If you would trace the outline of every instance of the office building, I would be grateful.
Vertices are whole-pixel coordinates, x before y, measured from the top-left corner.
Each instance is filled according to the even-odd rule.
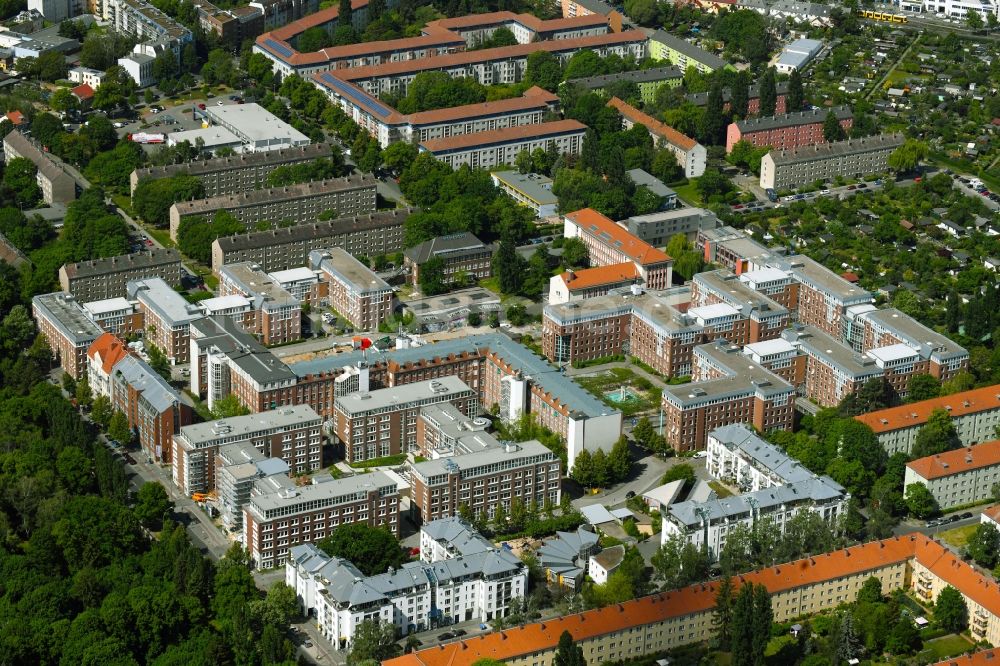
[[[560,155],[579,155],[587,127],[575,120],[557,120],[503,129],[471,133],[446,138],[432,139],[421,142],[419,146],[421,152],[426,152],[454,169],[464,165],[474,168],[490,168],[514,163],[518,154],[525,150],[529,152],[539,149],[546,150],[551,144]]]
[[[751,583],[764,586],[770,594],[775,623],[789,623],[801,617],[831,611],[844,604],[853,602],[866,580],[873,576],[881,581],[883,592],[901,590],[913,592],[930,606],[945,587],[951,585],[961,593],[969,612],[972,639],[994,643],[1000,636],[1000,590],[997,583],[957,557],[944,546],[921,533],[868,543],[746,573],[738,584]],[[556,618],[420,650],[386,661],[386,666],[469,666],[486,657],[516,666],[552,661],[561,635],[568,631],[588,663],[660,656],[669,650],[694,643],[708,643],[715,635],[715,600],[720,584],[716,581],[656,594],[610,606]],[[940,663],[979,666],[991,663],[989,658],[956,657]],[[976,654],[997,656],[995,649]]]
[[[190,343],[190,323],[205,316],[199,305],[190,303],[159,277],[128,282],[128,299],[136,301],[144,319],[145,338],[148,344],[155,345],[167,358],[171,364],[184,364],[189,361]]]
[[[424,458],[433,459],[479,452],[491,447],[500,447],[500,442],[486,430],[493,424],[489,418],[476,416],[470,417],[449,402],[444,402],[421,407],[416,425],[416,440],[415,449],[418,455]]]
[[[789,74],[793,71],[803,69],[809,65],[823,49],[823,42],[818,40],[801,38],[794,41],[783,48],[781,53],[773,65],[779,74]]]
[[[719,305],[726,305],[738,311],[747,322],[745,331],[735,327],[728,335],[728,341],[742,346],[747,344],[776,339],[790,325],[792,318],[790,310],[779,301],[771,298],[764,292],[746,284],[746,274],[738,276],[726,269],[695,274],[691,281],[691,301],[688,312],[702,308]]]
[[[278,458],[265,458],[253,445],[245,444],[228,444],[219,449],[214,461],[217,486],[214,496],[225,528],[231,532],[241,532],[243,524],[243,508],[251,496],[257,480],[273,476],[288,475],[290,468],[286,462]]]
[[[341,248],[328,248],[310,252],[310,265],[328,286],[328,305],[342,316],[358,331],[376,331],[380,323],[392,317],[395,298],[393,288],[353,256]]]
[[[611,292],[630,289],[634,285],[641,285],[642,279],[632,261],[619,264],[577,270],[569,269],[558,275],[550,278],[547,304],[554,305],[583,300],[598,296],[603,296]]]
[[[624,127],[628,129],[639,123],[648,129],[655,144],[661,144],[675,155],[687,178],[703,176],[706,167],[707,159],[707,151],[700,143],[614,96],[607,105],[615,109],[622,115]]]
[[[495,171],[491,173],[493,183],[520,204],[533,210],[538,218],[548,217],[556,214],[558,209],[558,198],[552,192],[553,181],[545,175],[532,173],[522,174],[513,170],[507,171]]]
[[[172,437],[172,479],[185,495],[216,491],[216,455],[225,447],[235,445],[248,445],[258,452],[262,459],[277,458],[287,464],[289,470],[297,474],[317,471],[322,463],[323,419],[308,405],[295,405],[244,416],[229,417],[183,427]]]
[[[7,165],[14,159],[21,158],[32,162],[36,168],[36,180],[41,191],[43,201],[47,204],[68,204],[76,199],[76,182],[59,159],[51,154],[35,141],[18,131],[12,131],[3,138],[4,161]]]
[[[763,188],[791,189],[819,181],[825,182],[834,180],[838,177],[852,178],[887,172],[889,156],[904,143],[904,136],[897,134],[885,134],[831,143],[808,146],[790,150],[771,151],[762,158],[760,183]]]
[[[172,442],[173,435],[183,426],[191,422],[192,410],[169,384],[146,363],[132,355],[124,355],[114,364],[109,379],[110,398],[113,409],[124,412],[144,454],[150,459],[158,463],[171,463]]]
[[[870,427],[889,455],[899,452],[907,453],[911,451],[917,434],[935,410],[946,411],[962,445],[969,446],[994,439],[996,435],[996,428],[1000,423],[1000,384],[985,387],[866,413],[854,418]]]
[[[581,78],[572,79],[566,82],[570,85],[579,86],[589,91],[605,95],[607,87],[613,83],[622,82],[628,82],[635,83],[639,90],[641,100],[645,104],[653,104],[657,92],[661,86],[666,85],[672,88],[680,86],[683,80],[683,71],[677,67],[671,66],[666,66]]]
[[[346,459],[353,463],[410,452],[416,448],[416,423],[421,406],[449,402],[467,416],[479,416],[479,398],[477,393],[457,377],[452,376],[341,396],[335,399],[332,429],[339,441],[344,446]]]
[[[795,255],[785,258],[772,258],[765,266],[783,272],[792,280],[793,286],[784,284],[778,274],[772,271],[764,271],[755,281],[753,274],[745,279],[753,287],[776,284],[778,293],[771,294],[772,298],[797,313],[798,320],[801,324],[814,326],[836,339],[844,339],[850,319],[849,313],[857,310],[871,309],[874,298],[871,293],[857,286],[805,255]]]
[[[672,285],[672,268],[673,260],[663,252],[634,236],[616,223],[593,209],[584,209],[564,215],[564,238],[578,238],[587,246],[591,266],[606,266],[630,262],[634,263],[646,287],[650,289],[665,289]]]
[[[206,106],[202,113],[213,125],[224,128],[231,132],[241,140],[244,152],[258,152],[300,147],[310,144],[310,139],[290,125],[256,103]]]
[[[46,340],[54,358],[73,379],[78,380],[87,376],[87,352],[92,343],[102,335],[103,331],[90,318],[87,312],[72,295],[61,292],[57,292],[32,297],[32,313],[38,329]]]
[[[325,222],[316,222],[219,238],[212,243],[212,272],[217,275],[224,264],[251,262],[270,272],[300,267],[307,263],[311,250],[328,247],[340,247],[355,255],[377,256],[393,254],[403,249],[403,226],[413,209],[406,208],[366,215],[339,218]]]
[[[730,124],[727,129],[726,146],[727,155],[739,141],[745,141],[759,148],[768,147],[776,151],[790,151],[798,148],[811,147],[825,143],[823,128],[827,117],[831,114],[835,116],[844,132],[849,133],[853,123],[853,113],[847,106],[828,108],[814,108],[810,110],[745,119]]]
[[[748,234],[729,226],[703,229],[697,232],[695,247],[702,251],[706,262],[712,263],[733,271],[738,274],[763,267],[781,254],[777,251],[772,250],[752,239]]]
[[[915,372],[925,371],[941,381],[947,381],[969,367],[969,352],[946,336],[922,324],[908,315],[894,308],[868,309],[860,312],[853,321],[846,337],[858,348],[869,353],[876,349],[902,345],[908,347],[917,357]],[[905,396],[905,388],[901,394]]]
[[[986,501],[995,496],[994,489],[1000,481],[1000,441],[994,440],[974,446],[948,451],[907,462],[904,478],[904,488],[908,489],[911,484],[922,484],[930,491],[940,508],[946,511],[954,507],[961,507]]]
[[[321,283],[320,277],[317,272],[305,266],[286,270],[270,272],[268,276],[274,283],[300,301],[314,307],[327,304],[328,290],[328,285]]]
[[[363,620],[375,620],[393,625],[398,636],[461,622],[477,621],[483,623],[506,617],[512,610],[512,601],[523,597],[527,589],[527,567],[508,550],[494,547],[487,551],[452,558],[436,562],[419,561],[405,563],[401,568],[365,577],[351,562],[328,556],[311,543],[292,548],[286,567],[286,584],[295,589],[306,613],[315,614],[321,633],[339,649],[350,649],[358,626]]]
[[[702,73],[710,73],[718,69],[731,68],[723,59],[663,30],[655,30],[649,37],[649,56],[655,60],[667,60],[683,72],[692,66]]]
[[[410,466],[411,500],[416,517],[425,522],[458,515],[464,505],[474,514],[492,516],[501,505],[508,516],[515,500],[527,507],[534,503],[541,507],[547,504],[555,506],[560,502],[561,465],[557,456],[536,440],[516,443],[499,443],[480,451],[416,463]]]
[[[420,267],[432,259],[440,259],[443,263],[443,282],[447,285],[455,285],[463,282],[477,282],[492,275],[492,258],[495,250],[494,246],[485,244],[470,232],[462,232],[425,241],[404,251],[404,264],[409,270],[408,280],[415,288],[420,286]]]
[[[361,523],[374,527],[384,527],[398,537],[399,531],[399,495],[396,482],[383,472],[375,472],[338,479],[327,477],[315,478],[311,485],[297,486],[287,477],[278,475],[256,479],[250,498],[243,507],[243,541],[255,566],[264,569],[276,568],[288,560],[290,549],[300,544],[318,541],[329,535],[339,526]]]
[[[65,264],[59,269],[59,281],[62,291],[72,294],[81,302],[87,302],[126,297],[128,292],[127,285],[130,281],[155,278],[161,278],[170,286],[180,285],[182,272],[180,256],[176,249],[156,249],[125,255]]]
[[[277,345],[301,339],[301,302],[272,280],[259,266],[249,263],[224,265],[219,272],[219,286],[218,293],[222,296],[242,296],[250,301],[253,316],[248,318],[251,327],[245,329],[265,345]]]
[[[618,223],[630,233],[646,243],[658,247],[666,246],[675,235],[683,234],[692,242],[696,239],[699,232],[719,226],[721,222],[715,215],[706,209],[685,207],[642,215],[632,216]]]
[[[376,180],[370,176],[362,175],[296,184],[286,186],[225,195],[204,199],[178,202],[171,205],[169,214],[171,238],[176,241],[182,220],[193,218],[211,219],[218,211],[226,211],[249,228],[254,228],[261,223],[270,223],[274,226],[312,222],[324,214],[342,217],[372,213],[376,207]]]
[[[319,143],[294,147],[255,152],[246,152],[229,156],[158,166],[139,167],[130,174],[130,191],[133,196],[138,185],[142,180],[156,180],[181,175],[197,176],[205,188],[205,196],[209,198],[264,188],[270,173],[278,167],[310,163],[320,159],[330,158],[335,150],[331,144]]]

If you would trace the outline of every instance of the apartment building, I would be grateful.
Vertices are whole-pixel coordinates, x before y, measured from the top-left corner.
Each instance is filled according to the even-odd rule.
[[[296,382],[296,376],[288,367],[259,343],[254,336],[248,333],[229,317],[210,316],[192,322],[190,329],[191,345],[190,358],[191,362],[190,383],[191,391],[204,399],[211,410],[217,400],[233,395],[252,412],[257,413],[295,404],[313,404],[307,400],[292,401],[290,393]]]
[[[640,284],[642,279],[633,262],[576,270],[569,269],[558,275],[550,278],[547,302],[552,305],[584,300],[598,296],[603,296],[613,291],[628,290],[634,285]]]
[[[287,476],[290,470],[289,465],[279,458],[266,458],[249,443],[226,445],[220,448],[214,460],[216,485],[215,498],[224,527],[231,532],[241,532],[243,524],[243,508],[249,500],[257,480],[273,476]]]
[[[300,301],[314,307],[326,305],[328,297],[328,285],[322,283],[317,272],[305,266],[286,270],[270,272],[268,276],[274,283]]]
[[[479,395],[456,376],[430,380],[338,397],[334,402],[333,431],[344,448],[347,461],[356,462],[406,453],[416,448],[417,420],[422,406],[446,402],[451,403],[467,416],[474,417],[479,414]]]
[[[746,119],[732,123],[727,127],[726,149],[728,155],[738,141],[746,141],[759,148],[768,147],[778,151],[786,151],[804,147],[810,147],[824,143],[823,126],[829,114],[834,114],[844,131],[848,134],[853,124],[853,112],[847,107],[833,107],[831,108],[815,108],[810,110]]]
[[[114,409],[124,412],[144,454],[156,462],[169,464],[171,460],[171,441],[174,434],[183,426],[191,423],[192,411],[177,392],[145,362],[131,355],[124,355],[115,364],[109,377],[110,400]]]
[[[199,305],[190,303],[159,277],[129,282],[127,287],[129,299],[137,302],[139,310],[143,315],[146,342],[155,346],[164,353],[171,364],[184,364],[189,361],[190,343],[190,323],[203,317],[204,313]]]
[[[477,282],[492,275],[492,258],[495,250],[494,246],[485,244],[470,232],[461,232],[447,236],[437,237],[421,243],[404,251],[404,265],[409,269],[408,280],[415,288],[420,286],[420,267],[432,259],[441,259],[444,263],[444,283],[450,285],[459,284],[461,277],[466,281]]]
[[[686,177],[691,178],[703,175],[707,161],[707,152],[704,146],[693,139],[614,96],[608,103],[608,106],[614,108],[621,114],[625,128],[629,129],[636,124],[640,124],[647,128],[653,138],[654,143],[661,144],[673,153],[677,158],[678,162],[683,169]]]
[[[799,323],[814,326],[836,339],[844,339],[850,320],[849,313],[859,309],[871,309],[874,298],[871,293],[846,280],[805,255],[794,255],[787,258],[777,258],[768,262],[766,266],[785,272],[798,287],[783,290],[795,301],[785,305],[796,311]],[[774,295],[774,300],[781,300]]]
[[[420,527],[420,560],[431,563],[448,560],[458,557],[487,552],[495,548],[494,544],[478,532],[466,521],[458,517],[450,517],[427,522]]]
[[[613,83],[622,81],[635,83],[639,90],[641,100],[645,104],[653,104],[657,92],[661,86],[666,85],[672,88],[679,87],[683,80],[684,72],[676,66],[665,66],[582,78],[570,79],[567,83],[598,94],[606,95],[606,88]]]
[[[158,249],[125,255],[65,264],[60,267],[58,275],[62,291],[72,294],[81,302],[88,302],[123,297],[127,296],[127,285],[130,281],[152,278],[161,278],[171,286],[179,285],[181,281],[181,259],[176,249]]]
[[[291,23],[319,12],[319,0],[252,0],[249,4],[260,9],[264,14],[264,26],[266,30],[271,30]]]
[[[588,663],[623,660],[658,655],[682,645],[710,641],[714,634],[713,618],[719,582],[709,582],[583,612],[420,650],[386,661],[386,666],[468,666],[487,657],[515,666],[550,663],[562,633],[569,631]],[[918,534],[864,544],[744,574],[737,585],[747,583],[763,585],[770,593],[775,622],[789,622],[800,617],[827,611],[854,600],[865,581],[873,575],[880,580],[884,591],[911,590],[931,604],[948,584],[959,590],[968,606],[972,638],[993,643],[1000,631],[1000,587],[932,539]],[[959,664],[988,664],[988,659],[971,660],[961,657]]]
[[[498,444],[477,452],[425,461],[411,465],[411,504],[415,518],[425,522],[458,515],[462,506],[468,507],[475,515],[485,514],[492,517],[500,506],[509,514],[514,498],[526,506],[535,502],[539,507],[549,504],[556,507],[560,501],[561,466],[558,457],[536,439],[527,442]]]
[[[32,301],[32,313],[39,332],[43,335],[55,358],[67,374],[77,381],[87,375],[87,352],[93,342],[103,335],[103,330],[91,320],[87,312],[72,295],[61,292],[33,296]]]
[[[818,181],[832,181],[839,176],[850,178],[886,172],[889,168],[888,161],[890,155],[904,143],[904,136],[896,134],[883,134],[837,142],[769,152],[761,161],[760,185],[764,188],[791,189]]]
[[[785,381],[799,389],[805,384],[805,375],[807,367],[807,357],[799,351],[796,346],[783,338],[779,337],[775,339],[753,343],[744,346],[743,352],[751,361],[772,372]]]
[[[382,527],[399,536],[399,494],[396,482],[383,472],[375,472],[340,479],[326,478],[315,479],[311,485],[297,486],[287,477],[271,476],[256,480],[249,500],[243,507],[243,540],[254,566],[264,569],[280,566],[288,559],[290,549],[297,545],[320,540],[330,534],[339,526],[361,523],[374,527]]]
[[[403,226],[413,209],[406,208],[366,215],[339,218],[324,222],[316,222],[219,238],[212,243],[212,270],[217,275],[224,264],[251,262],[270,272],[304,266],[312,249],[328,247],[340,247],[355,255],[375,256],[392,254],[403,250]]]
[[[495,185],[520,204],[533,210],[538,218],[544,218],[557,214],[558,206],[558,197],[552,193],[553,179],[541,174],[532,173],[522,174],[513,170],[491,172],[491,178]]]
[[[309,405],[295,405],[250,415],[225,418],[182,427],[172,438],[172,479],[185,495],[216,491],[216,457],[224,447],[245,444],[257,451],[263,459],[276,458],[285,462],[290,470],[296,473],[314,472],[321,467],[321,448],[323,444],[322,419]]]
[[[715,264],[733,271],[739,275],[746,271],[763,268],[780,254],[770,249],[754,240],[745,233],[730,226],[698,230],[695,246],[702,250],[706,262]]]
[[[732,67],[721,58],[663,30],[656,30],[649,36],[649,54],[652,59],[668,61],[682,71],[692,66],[701,73],[710,73],[716,70]]]
[[[177,202],[170,207],[170,236],[176,241],[181,221],[193,217],[210,218],[217,212],[225,210],[249,228],[266,221],[274,225],[287,223],[298,224],[314,221],[322,214],[331,212],[339,218],[375,212],[376,202],[376,180],[369,175],[353,175],[345,177],[232,194],[198,200]]]
[[[931,493],[942,510],[983,502],[993,497],[993,489],[1000,481],[1000,441],[995,440],[918,459],[907,462],[904,478],[904,489],[915,483],[923,484]]]
[[[188,29],[157,8],[140,0],[90,0],[95,6],[94,13],[111,22],[114,30],[118,33],[132,35],[140,40],[142,44],[167,46],[179,56],[181,47],[192,40],[192,34]]]
[[[243,296],[249,300],[254,314],[249,319],[251,326],[246,331],[256,336],[263,345],[276,345],[301,339],[301,326],[302,310],[300,301],[276,283],[258,265],[247,262],[222,266],[219,272],[219,285],[218,292],[220,296]]]
[[[788,89],[788,81],[778,81],[775,86],[777,95],[775,106],[775,114],[786,114],[786,97]],[[748,87],[748,115],[758,115],[760,108],[760,85],[753,84]],[[705,107],[708,102],[709,92],[685,94],[685,100],[699,107]],[[723,108],[727,113],[730,109],[732,90],[726,86],[723,90]]]
[[[587,127],[575,120],[557,120],[496,130],[470,133],[446,138],[430,139],[419,143],[420,152],[426,152],[454,169],[464,165],[474,168],[490,168],[514,163],[518,154],[522,151],[547,150],[551,144],[560,155],[579,155]]]
[[[334,147],[326,142],[306,145],[259,152],[247,152],[228,156],[167,165],[142,167],[133,171],[130,176],[130,192],[133,196],[139,183],[144,180],[154,180],[181,175],[197,176],[204,186],[206,198],[261,189],[266,185],[268,175],[278,167],[309,163],[319,159],[329,159],[334,153]]]
[[[842,486],[826,476],[817,476],[787,458],[779,463],[785,465],[788,477],[757,490],[749,490],[740,495],[724,498],[712,497],[706,501],[688,500],[670,505],[663,514],[662,542],[666,543],[677,535],[698,548],[704,548],[716,559],[724,547],[728,536],[733,530],[746,528],[761,520],[770,521],[780,532],[801,511],[813,511],[833,526],[846,513],[850,495]],[[754,440],[744,449],[729,443],[732,449],[720,444],[714,447],[717,456],[715,463],[726,479],[735,479],[738,472],[755,465],[763,466],[783,456],[778,449],[767,444],[743,425],[744,433],[738,436]],[[740,481],[749,485],[752,481],[746,475]],[[727,450],[727,455],[718,457],[719,448]],[[763,460],[756,458],[757,453],[765,456]],[[726,440],[731,433],[723,433]]]
[[[399,636],[461,622],[477,621],[483,623],[501,619],[511,613],[512,601],[523,597],[527,589],[527,567],[508,550],[492,547],[486,551],[435,562],[420,561],[405,563],[400,569],[365,577],[351,562],[328,556],[311,543],[293,548],[286,566],[286,583],[295,590],[305,612],[315,614],[321,633],[339,649],[350,649],[359,624],[364,620],[391,623]]]
[[[648,289],[665,289],[672,285],[672,259],[662,251],[639,239],[611,220],[597,211],[587,208],[564,215],[564,238],[578,238],[587,246],[591,267],[605,266],[633,262]]]
[[[6,164],[17,158],[27,159],[36,166],[36,180],[41,191],[43,201],[47,204],[67,204],[77,199],[76,182],[59,159],[51,154],[37,142],[18,131],[11,131],[3,139],[4,160]]]
[[[250,5],[235,7],[223,10],[206,0],[196,0],[194,3],[198,10],[199,24],[206,33],[214,33],[222,43],[239,45],[243,40],[254,38],[264,30],[264,14],[261,8]]]
[[[886,308],[877,310],[867,310],[859,313],[853,324],[853,330],[849,338],[856,342],[855,334],[860,338],[860,348],[870,353],[877,348],[905,345],[916,353],[921,364],[926,364],[926,372],[943,381],[948,380],[968,368],[969,358],[968,351],[945,336],[920,323],[911,317],[893,308]]]
[[[644,215],[632,216],[618,223],[630,233],[649,244],[657,247],[666,246],[674,235],[683,234],[692,242],[701,231],[714,228],[721,225],[721,221],[707,209],[683,207]]]
[[[786,330],[781,337],[806,358],[806,370],[802,390],[805,396],[822,406],[829,407],[838,405],[843,399],[858,392],[869,380],[886,377],[896,386],[905,385],[912,373],[897,373],[891,361],[897,351],[910,352],[908,348],[904,350],[889,349],[883,358],[854,351],[817,327],[799,325],[795,328]]]
[[[602,0],[561,0],[560,4],[563,18],[572,18],[586,16],[601,16],[607,18],[614,31],[622,30],[622,24],[626,17],[612,6]]]
[[[692,354],[692,383],[688,385],[668,386],[663,390],[664,436],[669,444],[678,452],[705,449],[708,433],[718,428],[736,423],[748,423],[761,432],[773,430],[792,430],[794,418],[795,387],[767,368],[749,361],[737,346],[720,339],[714,342],[697,346]]]
[[[358,331],[373,331],[378,329],[379,324],[393,316],[395,297],[393,288],[344,249],[337,247],[311,251],[309,261],[311,268],[318,271],[322,280],[328,284],[328,303]]]
[[[120,297],[83,303],[83,308],[91,319],[103,330],[108,331],[123,338],[135,334],[140,334],[144,328],[144,315],[136,304],[125,298]]]
[[[500,447],[500,442],[486,430],[493,424],[488,417],[469,417],[449,402],[429,405],[421,408],[416,425],[416,443],[415,448],[418,455],[428,459],[437,459],[442,457],[463,455],[481,451],[491,447]]]
[[[102,396],[110,398],[111,394],[111,386],[110,379],[115,365],[125,356],[131,354],[124,340],[109,332],[105,332],[96,339],[87,350],[87,368],[86,373],[93,397]]]
[[[870,427],[889,455],[899,452],[907,453],[911,451],[917,434],[934,410],[944,410],[948,412],[951,422],[963,446],[970,446],[994,439],[996,435],[996,428],[1000,423],[1000,384],[981,388],[867,413],[854,418]]]

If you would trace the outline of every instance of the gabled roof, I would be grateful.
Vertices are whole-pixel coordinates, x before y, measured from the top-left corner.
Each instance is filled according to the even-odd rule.
[[[624,263],[584,269],[576,271],[565,271],[560,276],[570,292],[582,290],[607,285],[615,285],[636,281],[640,276],[633,262]]]
[[[932,665],[935,666],[995,666],[1000,663],[1000,650],[991,648],[982,650],[969,654],[949,658]]]
[[[618,110],[621,115],[632,122],[643,125],[653,134],[662,138],[673,146],[686,151],[696,147],[698,142],[668,125],[637,109],[631,105],[614,96],[607,105]]]
[[[967,472],[976,469],[1000,465],[1000,439],[960,449],[953,450],[909,462],[906,466],[924,479],[928,480],[950,476]]]
[[[82,101],[93,98],[95,92],[92,87],[87,84],[82,84],[71,89],[71,93]]]
[[[566,218],[578,226],[588,234],[597,238],[611,248],[621,252],[638,264],[645,265],[670,261],[670,256],[630,233],[610,219],[595,210],[588,208],[567,214]]]
[[[94,359],[99,356],[101,361],[102,372],[106,375],[110,375],[111,371],[118,362],[129,354],[126,344],[116,336],[109,332],[105,332],[92,343],[88,350],[87,354],[90,359]]]

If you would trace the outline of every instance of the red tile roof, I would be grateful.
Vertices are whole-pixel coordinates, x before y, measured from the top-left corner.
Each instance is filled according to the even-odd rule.
[[[574,120],[562,120],[531,125],[525,125],[497,130],[478,132],[424,141],[420,145],[426,150],[433,153],[492,144],[538,137],[552,136],[558,134],[574,132],[586,132],[586,126]]]
[[[987,518],[1000,525],[1000,504],[995,504],[985,509],[983,513]]]
[[[1000,440],[997,440],[921,458],[907,463],[907,468],[912,470],[921,477],[928,480],[950,476],[985,467],[1000,465]]]
[[[87,84],[82,84],[71,89],[71,93],[81,100],[91,99],[94,95],[94,91],[92,87]]]
[[[971,654],[963,655],[946,659],[935,664],[932,666],[997,666],[1000,662],[1000,650],[996,649],[985,649]]]
[[[860,278],[856,273],[850,272],[843,272],[840,277],[846,281],[853,284],[859,282]]]
[[[631,282],[641,277],[633,262],[622,263],[573,271],[563,272],[560,276],[566,284],[569,291],[582,290],[605,285],[611,285]]]
[[[15,111],[10,111],[6,114],[6,118],[14,125],[16,126],[20,125],[24,123],[24,117],[22,112],[14,110]]]
[[[876,434],[903,428],[919,426],[925,423],[934,409],[944,409],[953,417],[965,415],[1000,408],[1000,384],[981,388],[867,413],[855,417],[855,419],[869,426]]]
[[[631,259],[641,265],[645,265],[670,261],[670,257],[665,253],[633,235],[610,219],[595,210],[587,208],[567,214],[566,218],[573,222],[589,234],[598,237],[602,242],[623,253]]]
[[[928,539],[918,542],[915,551],[916,560],[936,576],[957,589],[992,615],[1000,617],[1000,586],[996,581],[981,574],[969,564],[956,557],[954,553],[937,542]]]
[[[631,627],[645,625],[671,618],[714,609],[717,582],[696,585],[578,614],[562,617],[422,650],[383,662],[387,666],[469,666],[477,660],[487,658],[501,661],[553,648],[563,631],[569,631],[575,640],[585,640]],[[937,561],[945,549],[921,533],[862,545],[746,574],[734,580],[736,588],[747,582],[765,585],[771,593],[797,588],[848,575],[872,571],[913,558],[919,546],[926,559]]]
[[[635,123],[644,125],[651,133],[662,138],[669,143],[683,150],[690,150],[697,145],[697,141],[683,134],[672,127],[635,108],[635,107],[614,96],[607,104],[620,112],[622,116]]]
[[[128,349],[124,341],[123,341],[111,333],[105,332],[94,341],[88,349],[87,354],[90,359],[95,359],[99,353],[101,362],[101,370],[109,376],[113,368],[120,360],[129,354]]]

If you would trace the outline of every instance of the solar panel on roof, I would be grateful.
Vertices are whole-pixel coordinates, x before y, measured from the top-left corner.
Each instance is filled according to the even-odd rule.
[[[292,57],[294,53],[290,48],[272,39],[266,39],[264,43],[273,50],[283,57],[288,58]]]
[[[384,117],[389,116],[391,112],[389,108],[379,102],[374,98],[349,85],[326,72],[322,76],[323,81],[330,85],[340,93],[372,110],[378,115]]]

